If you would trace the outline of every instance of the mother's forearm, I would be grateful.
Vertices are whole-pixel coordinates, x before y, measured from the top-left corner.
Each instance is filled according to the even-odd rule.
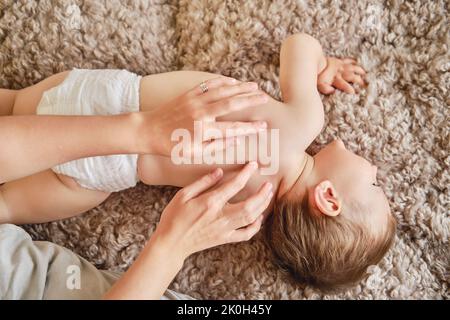
[[[138,127],[140,123],[138,114],[123,114],[125,115],[105,116],[8,116],[0,117],[0,184],[42,171],[64,162],[90,156],[133,153],[139,153],[138,146]]]
[[[185,258],[164,241],[159,238],[156,231],[143,250],[138,258],[122,277],[114,285],[105,295],[103,299],[122,300],[151,300],[160,299],[176,275],[182,267]]]

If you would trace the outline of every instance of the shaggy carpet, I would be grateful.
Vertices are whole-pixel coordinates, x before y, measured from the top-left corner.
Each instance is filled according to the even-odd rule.
[[[318,38],[328,55],[356,57],[368,72],[369,87],[359,94],[352,96],[340,93],[324,98],[326,113],[326,127],[311,148],[312,153],[333,137],[341,137],[350,149],[372,161],[381,168],[380,180],[390,200],[393,212],[399,224],[395,245],[379,265],[370,267],[368,278],[352,289],[335,295],[327,295],[308,287],[304,288],[283,279],[272,264],[260,234],[249,242],[215,248],[191,256],[170,287],[175,290],[202,299],[351,299],[444,299],[449,298],[449,236],[450,232],[449,155],[449,90],[450,80],[448,1],[442,0],[431,1],[283,0],[246,1],[228,0],[111,0],[105,1],[83,0],[0,0],[0,87],[22,88],[60,71],[72,68],[125,68],[143,75],[182,69],[209,71],[258,82],[272,97],[281,98],[278,84],[280,44],[284,37],[296,32],[307,32]],[[135,188],[114,194],[103,204],[80,217],[46,224],[25,226],[35,239],[45,239],[70,248],[102,269],[127,270],[157,225],[162,210],[176,190],[168,187],[149,187],[141,184]]]

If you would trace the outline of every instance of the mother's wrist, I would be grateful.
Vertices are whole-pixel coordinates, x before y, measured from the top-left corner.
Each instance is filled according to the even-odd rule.
[[[183,244],[179,243],[173,239],[166,235],[159,233],[157,229],[153,234],[148,242],[146,246],[147,249],[152,251],[159,256],[164,258],[164,260],[172,264],[181,268],[185,260],[189,255],[183,248]]]
[[[151,119],[146,112],[137,112],[133,113],[128,113],[128,126],[132,133],[132,141],[130,142],[134,149],[133,153],[144,154],[157,154],[157,144],[159,139],[156,134],[152,132],[154,128],[154,124]]]

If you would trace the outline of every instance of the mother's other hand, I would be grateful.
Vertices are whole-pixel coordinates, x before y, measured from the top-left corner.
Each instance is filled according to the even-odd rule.
[[[259,231],[263,218],[262,214],[269,205],[273,195],[271,183],[264,183],[258,192],[244,201],[230,205],[228,201],[240,191],[246,184],[251,176],[257,168],[256,162],[251,162],[245,166],[235,177],[212,191],[207,191],[221,180],[223,174],[222,170],[218,169],[179,191],[164,211],[157,229],[152,237],[153,241],[158,239],[175,254],[184,260],[189,254],[227,243],[245,241],[250,239]]]
[[[233,204],[227,204],[229,200],[243,188],[257,167],[256,163],[249,163],[233,178],[215,189],[208,191],[220,181],[223,175],[222,169],[218,169],[179,191],[162,213],[160,223],[138,258],[123,276],[114,285],[104,297],[108,299],[159,299],[182,267],[185,259],[192,253],[227,243],[249,240],[261,227],[263,211],[267,208],[273,195],[272,186],[268,183],[263,184],[258,192],[244,201]]]

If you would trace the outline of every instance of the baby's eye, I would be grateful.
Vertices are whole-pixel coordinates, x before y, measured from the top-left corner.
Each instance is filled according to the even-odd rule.
[[[372,183],[372,185],[376,187],[380,187],[380,185],[379,184],[375,182],[376,183]]]

